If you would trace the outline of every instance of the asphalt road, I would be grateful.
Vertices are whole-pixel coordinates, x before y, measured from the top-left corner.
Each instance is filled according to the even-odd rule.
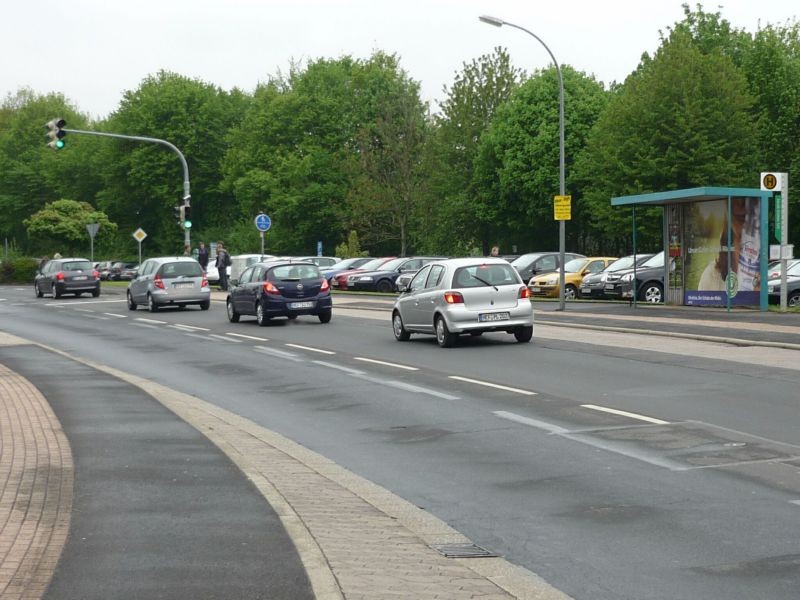
[[[662,338],[653,346],[650,336],[538,326],[533,344],[521,345],[504,333],[466,339],[458,348],[444,350],[423,336],[402,344],[393,340],[387,314],[339,309],[329,325],[307,317],[260,328],[251,320],[227,324],[223,305],[215,302],[210,311],[128,312],[121,298],[33,300],[29,289],[0,288],[0,329],[139,375],[215,403],[289,437],[428,510],[478,543],[533,571],[578,600],[663,599],[796,598],[800,583],[800,484],[799,371],[794,369],[796,351],[744,347]]]

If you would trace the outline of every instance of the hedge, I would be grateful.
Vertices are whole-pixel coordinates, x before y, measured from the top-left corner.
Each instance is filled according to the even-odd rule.
[[[31,258],[8,258],[0,260],[0,284],[17,283],[23,283],[32,284],[37,270],[39,260]]]

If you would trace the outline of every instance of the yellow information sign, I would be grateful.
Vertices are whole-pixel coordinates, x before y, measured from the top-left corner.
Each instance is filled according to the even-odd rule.
[[[571,195],[564,195],[562,196],[558,195],[554,197],[554,220],[571,220]]]

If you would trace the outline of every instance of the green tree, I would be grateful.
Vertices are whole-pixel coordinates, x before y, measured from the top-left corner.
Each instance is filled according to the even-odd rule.
[[[110,222],[106,214],[93,208],[89,203],[65,199],[61,199],[47,204],[22,222],[33,242],[33,248],[43,253],[59,251],[63,254],[79,254],[85,251],[90,243],[86,225],[96,223],[100,225],[97,235],[98,239],[112,235],[117,229],[116,224]]]
[[[553,197],[560,192],[559,95],[559,81],[555,67],[537,73],[513,93],[509,101],[500,107],[491,125],[481,138],[480,151],[476,164],[474,183],[479,197],[480,218],[506,231],[507,245],[516,245],[520,251],[549,250],[558,247],[558,223],[553,218]],[[573,196],[573,219],[567,228],[570,249],[579,248],[578,239],[584,227],[580,207],[580,190],[575,182],[572,166],[575,158],[583,149],[592,126],[606,106],[607,94],[602,84],[568,66],[561,66],[564,83],[566,191]]]

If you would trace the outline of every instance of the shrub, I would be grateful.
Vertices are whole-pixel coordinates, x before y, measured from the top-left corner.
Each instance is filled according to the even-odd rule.
[[[2,260],[2,264],[0,264],[0,283],[32,283],[35,276],[38,264],[38,260],[33,258],[7,258]]]

